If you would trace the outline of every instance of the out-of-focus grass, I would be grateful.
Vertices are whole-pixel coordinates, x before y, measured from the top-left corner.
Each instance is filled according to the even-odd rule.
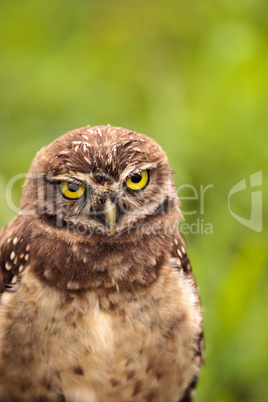
[[[9,180],[17,174],[27,171],[36,151],[64,132],[80,126],[110,123],[146,133],[160,143],[167,152],[175,174],[186,222],[192,229],[185,235],[203,301],[206,336],[206,364],[201,375],[196,401],[246,401],[263,402],[268,396],[267,370],[268,358],[267,285],[267,202],[263,201],[263,229],[261,234],[243,226],[232,217],[228,209],[228,193],[235,184],[245,178],[249,189],[231,197],[231,209],[249,220],[251,197],[248,177],[261,169],[263,177],[263,197],[267,188],[267,128],[268,81],[267,24],[268,3],[262,0],[249,1],[209,0],[205,2],[190,0],[174,0],[92,1],[36,2],[32,0],[3,0],[0,5],[0,53],[1,120],[0,143],[1,147],[0,170],[0,226],[4,225],[14,215],[5,202],[5,190]],[[195,187],[199,199],[186,201],[185,196],[193,196],[192,189],[179,187],[185,184]],[[13,191],[14,202],[18,204],[21,188],[20,180]],[[201,234],[202,225],[211,225],[213,234]],[[202,198],[201,186],[212,185]]]

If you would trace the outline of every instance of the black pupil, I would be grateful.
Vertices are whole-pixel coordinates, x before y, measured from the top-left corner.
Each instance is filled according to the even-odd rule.
[[[74,183],[68,183],[67,185],[67,189],[72,192],[76,192],[78,191],[80,186],[78,184]]]
[[[132,176],[131,177],[131,181],[134,183],[139,183],[141,181],[142,177],[142,175],[138,173],[137,173]]]

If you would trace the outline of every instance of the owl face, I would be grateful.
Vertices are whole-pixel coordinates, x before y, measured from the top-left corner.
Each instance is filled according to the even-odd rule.
[[[47,220],[49,224],[85,235],[99,234],[109,236],[116,236],[139,227],[152,230],[154,224],[159,225],[159,218],[163,218],[170,214],[174,215],[174,210],[178,209],[178,203],[171,171],[165,153],[153,140],[141,134],[134,133],[121,128],[106,126],[86,127],[69,132],[41,150],[37,155],[33,163],[25,185],[21,203],[22,211],[30,211]]]

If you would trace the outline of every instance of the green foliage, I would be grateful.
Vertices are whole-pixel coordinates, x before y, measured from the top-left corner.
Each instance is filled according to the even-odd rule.
[[[267,367],[268,363],[267,352],[268,327],[267,312],[268,297],[267,254],[267,201],[263,206],[263,231],[258,233],[240,224],[228,211],[228,193],[235,184],[245,178],[249,189],[232,197],[231,210],[249,220],[251,196],[249,186],[249,176],[258,171],[263,171],[263,191],[267,186],[267,128],[268,81],[267,24],[268,3],[264,0],[188,0],[76,1],[72,0],[39,2],[31,0],[2,0],[0,5],[1,53],[0,78],[1,95],[0,222],[1,227],[14,215],[5,202],[5,189],[10,179],[18,173],[26,172],[37,150],[68,130],[85,125],[109,124],[122,126],[148,134],[161,144],[168,154],[182,199],[182,210],[186,212],[184,221],[190,226],[199,222],[211,225],[213,234],[194,233],[194,226],[185,233],[189,248],[189,252],[200,288],[203,305],[206,336],[206,364],[201,375],[196,401],[246,401],[263,402],[268,396]],[[21,192],[20,180],[12,193],[16,205]],[[182,198],[195,195],[190,188],[181,188],[186,183],[198,190],[194,201]],[[214,185],[206,191],[202,204],[200,186]]]

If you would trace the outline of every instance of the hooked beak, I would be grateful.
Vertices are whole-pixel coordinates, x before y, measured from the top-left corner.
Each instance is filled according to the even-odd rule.
[[[113,234],[115,230],[116,214],[116,205],[108,198],[105,203],[104,210],[104,211],[106,222],[110,229]]]

